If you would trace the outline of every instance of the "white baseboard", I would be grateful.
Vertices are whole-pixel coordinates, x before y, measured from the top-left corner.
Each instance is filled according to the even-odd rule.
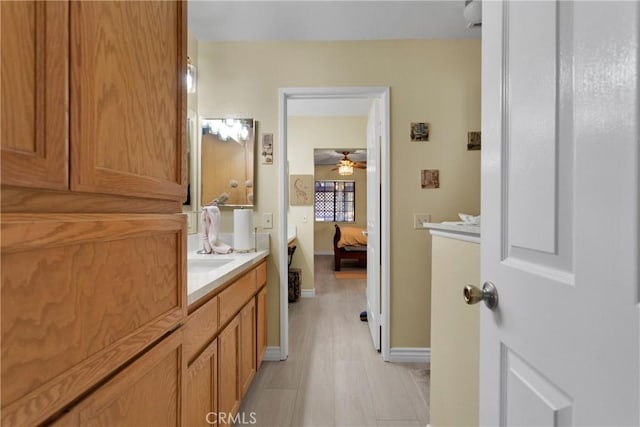
[[[304,298],[311,298],[315,297],[315,288],[311,288],[313,289],[301,289],[301,297]]]
[[[268,346],[265,351],[263,358],[264,361],[280,361],[281,359],[281,350],[279,346]]]
[[[406,363],[430,363],[431,353],[430,348],[413,348],[395,347],[391,347],[389,354],[389,362]]]
[[[331,250],[319,250],[314,252],[314,255],[334,255],[334,252]]]

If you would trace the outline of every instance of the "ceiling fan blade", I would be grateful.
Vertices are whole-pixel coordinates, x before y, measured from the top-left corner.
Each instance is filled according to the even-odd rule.
[[[366,165],[361,165],[355,164],[357,165],[353,165],[354,168],[361,169],[367,169]]]

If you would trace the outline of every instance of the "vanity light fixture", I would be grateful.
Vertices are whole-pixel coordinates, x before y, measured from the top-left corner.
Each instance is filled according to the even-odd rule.
[[[196,92],[196,68],[191,62],[190,58],[188,56],[187,59],[186,81],[187,93],[191,94]]]
[[[353,166],[346,164],[344,164],[339,166],[338,171],[339,175],[343,175],[345,176],[352,175],[353,173]]]

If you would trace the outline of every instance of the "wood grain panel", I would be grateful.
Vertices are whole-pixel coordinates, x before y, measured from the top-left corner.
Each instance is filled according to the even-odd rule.
[[[182,213],[182,203],[175,201],[126,197],[121,196],[61,191],[44,191],[25,188],[3,187],[0,196],[0,204],[2,212],[9,213],[41,212],[64,213]]]
[[[157,345],[99,389],[70,410],[66,415],[52,424],[57,427],[68,426],[176,426],[183,425],[184,389],[182,377],[186,370],[186,363],[183,356],[181,331],[177,331]]]
[[[193,313],[189,314],[187,322],[185,326],[185,351],[187,359],[189,363],[209,344],[218,331],[218,298],[214,297]]]
[[[256,309],[257,313],[256,332],[256,369],[259,369],[263,360],[267,345],[267,288],[265,285],[258,293],[256,297]]]
[[[231,285],[219,294],[219,317],[220,325],[224,325],[227,321],[237,314],[247,301],[255,295],[256,291],[256,270],[254,269],[249,272],[238,279]]]
[[[71,77],[74,82],[71,92],[72,105],[71,118],[72,155],[71,188],[78,191],[115,194],[182,201],[186,194],[186,151],[185,138],[186,98],[184,77],[186,68],[186,2],[176,1],[150,2],[71,2]]]
[[[261,288],[262,286],[266,285],[267,281],[267,267],[266,260],[256,267],[256,280],[257,288]]]
[[[240,374],[241,396],[244,396],[248,390],[252,380],[256,372],[256,309],[255,300],[253,297],[243,308],[240,313],[240,336],[241,340],[240,359]]]
[[[219,352],[219,370],[218,374],[219,382],[218,386],[219,396],[219,413],[235,415],[239,408],[241,396],[240,373],[240,325],[239,316],[236,316],[221,333],[218,338]]]
[[[80,215],[9,214],[2,217],[2,326],[2,369],[3,423],[29,424],[44,419],[63,404],[70,401],[183,320],[186,314],[186,273],[185,269],[186,223],[182,215]]]
[[[0,6],[0,38],[2,42],[1,57],[0,120],[1,174],[2,184],[39,188],[67,189],[68,183],[68,3],[60,1],[41,2],[25,1],[1,1]]]
[[[193,427],[199,426],[204,427],[211,426],[213,420],[217,420],[218,378],[218,343],[215,339],[189,367],[187,373],[187,407],[186,414],[187,422],[186,426]]]

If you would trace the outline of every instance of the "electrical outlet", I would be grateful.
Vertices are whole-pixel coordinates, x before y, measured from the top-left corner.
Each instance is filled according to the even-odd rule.
[[[414,229],[425,229],[424,224],[430,222],[431,218],[430,214],[426,213],[415,213],[413,214],[414,222]]]
[[[264,213],[263,216],[263,228],[266,229],[272,229],[273,227],[273,214],[271,213]]]

